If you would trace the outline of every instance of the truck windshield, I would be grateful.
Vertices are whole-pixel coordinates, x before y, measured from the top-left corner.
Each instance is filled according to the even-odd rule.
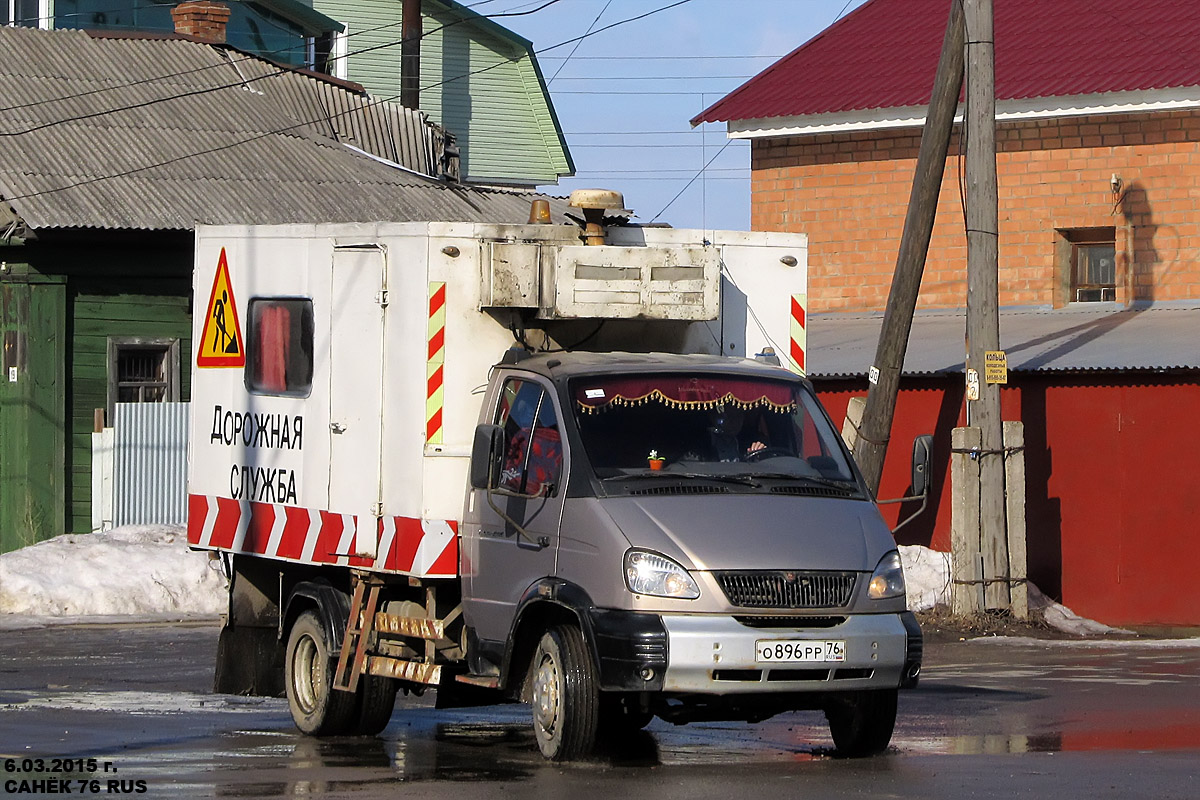
[[[854,484],[855,479],[834,431],[815,397],[803,384],[757,378],[666,374],[575,379],[571,386],[573,410],[584,448],[596,476],[603,480],[662,472],[664,477],[672,475],[766,478],[805,478]]]

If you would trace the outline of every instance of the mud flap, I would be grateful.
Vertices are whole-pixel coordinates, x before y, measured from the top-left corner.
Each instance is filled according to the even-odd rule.
[[[285,643],[280,640],[278,599],[281,577],[278,565],[263,559],[234,555],[229,566],[231,581],[228,612],[219,637],[214,678],[214,693],[277,697],[285,696],[283,673]]]
[[[285,697],[283,674],[284,648],[278,637],[277,627],[235,626],[227,625],[221,629],[217,651],[216,666],[213,689],[215,693],[254,696]]]

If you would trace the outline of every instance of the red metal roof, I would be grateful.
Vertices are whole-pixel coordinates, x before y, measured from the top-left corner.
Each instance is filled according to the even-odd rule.
[[[997,101],[1200,86],[1200,1],[1191,0],[994,0]],[[694,123],[795,116],[928,105],[951,0],[871,0],[692,119]]]

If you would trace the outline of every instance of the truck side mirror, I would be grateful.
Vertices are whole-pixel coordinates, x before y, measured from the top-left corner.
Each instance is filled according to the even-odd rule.
[[[473,488],[490,490],[494,489],[501,473],[506,446],[506,438],[504,430],[501,426],[492,424],[480,424],[476,428],[473,444],[470,468],[470,483]]]
[[[928,489],[932,455],[933,435],[922,435],[914,438],[912,456],[912,471],[911,482],[913,496],[918,497],[925,495]]]

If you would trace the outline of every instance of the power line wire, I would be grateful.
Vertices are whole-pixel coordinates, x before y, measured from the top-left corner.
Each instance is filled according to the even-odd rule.
[[[372,100],[357,109],[348,109],[332,114],[327,114],[277,129],[253,135],[239,141],[183,155],[160,162],[74,182],[64,186],[5,198],[9,201],[27,199],[52,194],[117,178],[124,177],[173,164],[192,158],[219,152],[320,122],[327,122],[371,107],[398,100],[399,94],[386,98]],[[551,46],[551,50],[579,39],[598,34],[617,26],[642,19],[653,14],[691,2],[691,0],[678,1],[638,16],[619,21],[584,36]],[[537,9],[539,10],[560,0],[549,0]],[[475,71],[484,71],[495,68],[498,64]],[[717,155],[730,145],[728,141]],[[244,85],[239,81],[238,86]]]
[[[729,140],[687,183],[650,221],[652,223],[656,220],[674,204],[700,176],[704,174],[711,164],[729,147],[733,140]]]
[[[769,55],[680,55],[676,56],[577,56],[572,60],[579,61],[634,61],[638,62],[649,61],[713,60],[732,59],[746,60],[751,59],[777,60],[783,56]],[[547,56],[543,59],[549,61],[564,60],[568,57],[562,56]]]
[[[291,48],[284,48],[259,55],[247,54],[236,57],[228,56],[228,61],[194,69],[185,70],[62,96],[0,108],[0,113],[91,96],[150,83],[156,83],[173,78],[191,75],[213,69],[224,69],[231,65],[253,61],[270,60],[266,57],[279,54]],[[399,45],[403,40],[390,40],[382,44],[368,47],[339,56],[331,56],[329,61],[352,57]],[[479,15],[486,19],[531,15],[562,0],[548,0],[532,10],[520,12],[502,12],[492,15]],[[464,16],[420,34],[422,39],[451,27],[473,21],[470,17]],[[347,34],[346,38],[381,31],[399,26],[402,22],[392,22]],[[281,67],[271,75],[278,75],[296,71],[291,67]],[[247,83],[240,80],[219,88],[232,88]],[[108,109],[114,112],[142,106],[136,106]],[[68,118],[52,123],[57,124],[76,120]],[[188,92],[180,97],[192,96]],[[159,100],[168,100],[173,98],[166,97]],[[483,0],[483,4],[493,0]]]
[[[677,0],[677,1],[634,17],[623,19],[587,34],[572,38],[540,50],[536,50],[534,54],[539,57],[544,53],[573,43],[581,39],[591,37],[625,24],[641,20],[658,13],[692,2],[692,0]],[[421,87],[422,92],[434,88],[486,72],[512,62],[508,60],[499,62],[425,86]]]
[[[580,95],[603,96],[697,96],[726,94],[725,90],[708,89],[710,90],[663,90],[659,91],[653,90],[558,90],[555,95]]]
[[[655,9],[637,16],[618,21],[590,33],[564,41],[541,50],[537,51],[538,55],[567,45],[584,38],[607,31],[619,26],[640,20],[667,10],[690,3],[693,0],[677,0],[677,2]]]
[[[609,75],[574,76],[564,76],[559,80],[590,81],[639,81],[652,80],[656,81],[679,80],[745,80],[755,76],[751,75],[709,75],[668,76],[640,75],[633,76]]]
[[[709,146],[701,143],[657,144],[640,144],[636,143],[620,144],[586,143],[577,143],[577,147],[588,149],[644,149],[648,148],[659,149],[683,149],[687,148],[696,149],[701,149]],[[745,141],[743,140],[730,140],[731,143],[735,141]]]
[[[631,174],[635,175],[644,174],[665,174],[680,173],[691,175],[696,173],[694,168],[679,169],[663,168],[664,169],[641,170],[600,169],[592,170],[579,170],[584,174]],[[749,173],[749,167],[730,167],[726,168],[705,168],[710,172],[734,172]]]
[[[116,8],[57,13],[41,16],[32,16],[20,18],[12,21],[7,25],[14,27],[24,27],[41,29],[41,23],[46,22],[56,23],[53,27],[57,28],[58,21],[77,17],[91,16],[92,20],[82,22],[84,26],[89,22],[96,22],[95,16],[100,15],[117,14],[123,12],[136,12],[140,10],[149,10],[144,6],[133,4]],[[82,27],[78,30],[108,30],[130,32],[145,30],[137,25],[122,25],[110,24],[106,21],[98,24],[110,26],[105,28],[90,28]],[[255,20],[266,24],[277,31],[287,34],[294,33],[266,15],[258,15]],[[22,23],[37,22],[37,26]],[[284,49],[269,52],[279,53]],[[7,3],[7,0],[0,0],[0,2]]]
[[[593,135],[616,136],[649,136],[672,135],[683,135],[694,136],[697,132],[703,135],[714,134],[724,137],[726,132],[710,128],[697,128],[690,130],[630,131],[581,131],[565,132],[564,135],[571,136],[586,136]]]
[[[666,176],[661,176],[653,174],[639,176],[629,175],[622,175],[612,178],[614,182],[644,181],[657,183],[672,182],[684,180],[683,176],[676,177]],[[743,182],[747,180],[748,176],[720,176],[706,177],[706,181],[736,181]],[[589,178],[592,180],[598,180],[602,178]],[[594,175],[597,173],[584,173],[590,175]],[[689,179],[689,186],[691,182]]]
[[[575,43],[575,47],[571,51],[563,60],[554,74],[547,83],[547,87],[556,79],[578,49],[582,45],[582,39]],[[590,33],[611,4],[612,0],[608,0],[589,26],[585,31],[585,35]]]

